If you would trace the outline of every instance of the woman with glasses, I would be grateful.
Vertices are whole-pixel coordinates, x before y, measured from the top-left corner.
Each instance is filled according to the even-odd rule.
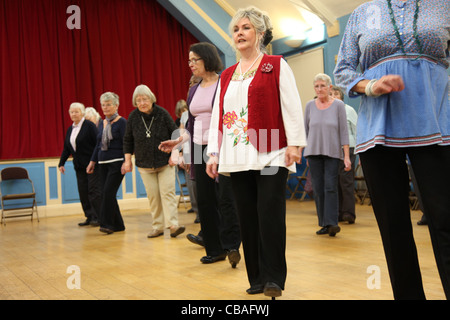
[[[139,172],[146,190],[150,206],[150,211],[153,219],[152,228],[147,238],[154,238],[163,235],[165,229],[170,229],[170,237],[175,237],[184,232],[186,227],[178,225],[178,212],[175,188],[175,163],[170,160],[170,156],[158,149],[160,142],[170,138],[178,128],[169,113],[163,108],[156,104],[156,98],[152,91],[145,85],[138,85],[135,90],[132,99],[132,104],[137,108],[130,113],[124,138],[124,148],[125,160],[121,169],[124,174],[132,171],[132,163],[131,156],[135,154],[135,164]],[[178,150],[174,150],[173,156],[177,157]]]
[[[207,254],[199,260],[205,264],[212,263],[226,259],[227,255],[232,268],[236,267],[240,260],[239,248],[240,244],[240,233],[237,215],[229,177],[221,175],[215,180],[209,178],[206,172],[206,153],[212,109],[219,80],[218,72],[222,70],[223,66],[216,47],[208,43],[197,43],[190,46],[189,59],[189,66],[194,76],[201,78],[201,81],[190,88],[187,101],[189,108],[189,119],[187,125],[187,132],[183,136],[186,141],[189,133],[191,137],[191,175],[194,179],[197,187],[197,200],[198,210],[201,226],[201,232],[196,236],[189,233],[188,238],[193,243],[204,245]],[[169,151],[182,140],[169,140],[160,146],[161,150]]]

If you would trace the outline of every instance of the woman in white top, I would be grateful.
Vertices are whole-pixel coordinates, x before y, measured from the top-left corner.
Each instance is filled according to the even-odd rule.
[[[264,54],[265,48],[272,40],[270,18],[255,7],[238,10],[230,24],[230,28],[235,46],[241,57],[240,62],[224,71],[217,90],[211,122],[208,144],[208,153],[210,157],[207,166],[208,175],[213,178],[220,174],[230,175],[237,205],[248,278],[250,283],[249,294],[263,293],[268,296],[275,297],[280,296],[284,288],[287,271],[285,255],[286,239],[285,215],[286,211],[285,187],[289,170],[295,172],[295,162],[300,162],[302,146],[306,146],[306,137],[304,129],[301,103],[293,73],[287,64],[281,57]]]

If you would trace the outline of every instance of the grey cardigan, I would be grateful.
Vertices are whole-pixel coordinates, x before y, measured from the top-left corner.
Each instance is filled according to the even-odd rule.
[[[135,163],[137,167],[146,168],[159,168],[168,164],[170,154],[163,152],[158,149],[159,144],[163,141],[177,138],[180,134],[174,133],[178,136],[172,137],[173,132],[178,129],[174,121],[168,111],[153,103],[152,111],[149,115],[141,112],[137,108],[130,113],[123,141],[123,149],[124,153],[135,154]],[[147,139],[145,124],[148,128],[154,118],[151,128],[151,137]]]

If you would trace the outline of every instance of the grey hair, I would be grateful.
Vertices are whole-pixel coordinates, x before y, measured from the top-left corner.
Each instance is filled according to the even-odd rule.
[[[155,95],[154,94],[150,89],[148,86],[141,84],[136,87],[132,97],[132,103],[134,107],[137,107],[136,100],[137,96],[142,95],[149,97],[152,102],[152,103],[156,103],[157,100]]]
[[[94,117],[97,122],[101,117],[100,115],[93,107],[90,107],[86,108],[85,112],[85,116],[87,117],[91,116],[93,119]]]
[[[71,104],[69,108],[69,113],[71,109],[76,108],[80,109],[81,112],[84,116],[85,114],[85,107],[82,103],[76,102],[75,102]]]
[[[326,74],[320,73],[314,77],[313,84],[314,84],[318,81],[323,81],[327,84],[325,85],[332,85],[332,81],[330,77]]]
[[[119,97],[116,93],[110,92],[106,92],[102,94],[100,98],[100,102],[105,101],[111,101],[113,104],[114,105],[118,107],[119,105]]]
[[[266,46],[269,44],[273,37],[272,32],[273,27],[270,19],[268,14],[253,6],[251,6],[244,9],[239,9],[234,16],[231,21],[229,25],[229,30],[230,34],[234,34],[234,29],[238,22],[244,18],[248,18],[255,29],[257,35],[262,34],[262,37],[258,37],[259,47],[261,52],[267,53]],[[235,47],[233,42],[232,46]]]

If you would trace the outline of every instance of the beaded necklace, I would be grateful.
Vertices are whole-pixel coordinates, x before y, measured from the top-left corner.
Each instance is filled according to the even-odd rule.
[[[391,0],[387,0],[388,7],[391,20],[398,42],[398,44],[403,53],[407,53],[405,51],[403,42],[400,35],[398,27],[396,23],[394,13],[392,7]],[[420,53],[422,53],[422,45],[419,40],[417,30],[417,23],[419,12],[420,4],[420,0],[416,0],[416,6],[414,15],[413,26],[413,33],[416,44],[418,46],[419,52]]]

